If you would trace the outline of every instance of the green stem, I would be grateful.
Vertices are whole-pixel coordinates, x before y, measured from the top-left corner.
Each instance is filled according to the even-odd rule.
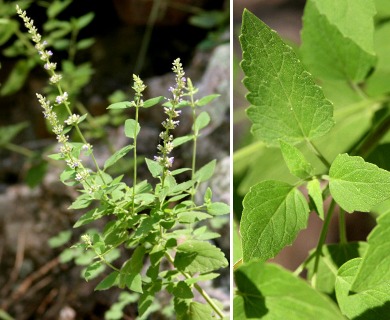
[[[132,202],[132,212],[134,215],[135,211],[135,202],[134,204],[135,198],[135,188],[137,181],[137,125],[135,125],[134,130],[134,141],[133,156],[134,160],[133,177],[133,183]],[[141,99],[138,99],[135,107],[136,111],[135,118],[136,124],[138,124],[139,116],[139,100]]]
[[[194,285],[195,288],[202,296],[210,306],[218,315],[222,320],[224,317],[224,315],[221,309],[215,304],[207,293],[196,283]],[[174,261],[172,257],[166,251],[165,255],[169,262],[173,265],[174,263]],[[192,279],[192,276],[186,272],[180,271],[181,274],[188,279]]]
[[[322,154],[318,148],[314,145],[312,141],[308,140],[306,140],[310,148],[316,155],[327,168],[329,169],[331,165],[330,164]]]
[[[322,254],[322,248],[325,242],[330,223],[332,217],[334,212],[335,204],[336,204],[334,200],[332,199],[331,203],[328,210],[321,232],[320,236],[315,252],[315,259],[313,273],[312,281],[312,285],[315,289],[316,285],[316,281],[319,264],[319,261]]]
[[[345,212],[344,210],[340,208],[339,217],[339,230],[340,244],[347,244],[346,228],[345,219]]]
[[[362,141],[355,149],[350,152],[351,155],[358,155],[365,158],[374,150],[382,138],[390,129],[390,115],[387,115],[374,127],[371,130]]]

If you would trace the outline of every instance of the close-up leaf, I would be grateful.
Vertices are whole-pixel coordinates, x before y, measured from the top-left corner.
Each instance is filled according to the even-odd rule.
[[[290,143],[294,143],[319,137],[327,133],[333,127],[333,108],[331,103],[326,100],[320,87],[316,85],[313,79],[300,62],[291,47],[287,46],[278,35],[248,10],[244,10],[241,34],[240,39],[243,52],[243,59],[241,66],[245,74],[243,82],[249,92],[246,98],[252,104],[246,112],[253,124],[251,130],[254,136],[270,144],[276,145],[280,139]]]
[[[265,261],[275,256],[286,246],[292,244],[301,229],[306,229],[309,212],[309,208],[306,200],[301,192],[295,187],[285,182],[268,180],[261,182],[251,188],[249,192],[245,197],[243,203],[243,210],[240,227],[242,239],[243,254],[243,258],[245,262],[255,259]]]
[[[350,213],[354,211],[368,212],[376,205],[382,202],[390,197],[390,172],[380,168],[373,164],[365,162],[363,158],[346,154],[341,154],[336,157],[331,166],[329,173],[330,182],[329,183],[330,192],[337,203],[345,210]]]
[[[254,319],[269,320],[283,319],[294,320],[311,320],[315,319],[328,320],[345,320],[333,301],[329,298],[310,287],[306,282],[279,266],[272,264],[263,263],[258,261],[253,261],[240,266],[234,273],[235,280],[237,287],[233,303],[233,319],[238,320]]]

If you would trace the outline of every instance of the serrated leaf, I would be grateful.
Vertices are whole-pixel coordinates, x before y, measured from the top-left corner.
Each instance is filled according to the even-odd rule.
[[[199,182],[203,182],[209,180],[212,176],[214,172],[216,164],[216,160],[213,160],[208,163],[195,172],[194,176],[194,180],[198,181]]]
[[[206,111],[203,111],[197,116],[193,125],[193,128],[194,132],[197,132],[202,129],[208,125],[211,119],[209,115]]]
[[[194,240],[189,240],[182,244],[177,247],[177,251],[174,262],[175,267],[182,271],[186,272],[195,273],[204,273],[213,271],[227,266],[228,263],[224,255],[220,249],[211,244],[207,242]]]
[[[284,159],[291,173],[299,178],[304,179],[308,178],[312,173],[313,169],[310,163],[306,160],[304,156],[300,150],[294,146],[284,141],[280,140],[280,146],[282,153]]]
[[[165,99],[163,96],[157,96],[159,97],[152,98],[145,101],[144,100],[143,107],[144,108],[149,108],[161,102]]]
[[[131,107],[131,103],[128,101],[124,101],[120,102],[117,102],[112,104],[107,107],[107,109],[124,109],[129,108]]]
[[[382,284],[386,284],[390,288],[390,257],[389,253],[390,251],[390,211],[377,219],[377,225],[368,236],[368,248],[359,267],[355,278],[352,284],[351,290],[355,292],[360,292],[371,289],[375,289]]]
[[[107,276],[95,287],[95,291],[106,290],[114,286],[115,285],[117,285],[119,272],[117,271],[113,271]]]
[[[133,138],[134,140],[137,136],[140,130],[140,125],[133,119],[127,119],[125,122],[125,127],[124,129],[126,137]]]
[[[134,148],[134,146],[133,145],[129,145],[127,146],[126,146],[117,151],[105,161],[103,170],[105,170],[116,163],[118,160],[125,156],[128,152]]]
[[[376,205],[382,202],[390,197],[390,172],[377,167],[378,166],[365,162],[363,158],[346,154],[341,154],[336,157],[331,166],[329,173],[330,180],[329,184],[330,192],[337,203],[345,210],[350,213],[354,211],[368,212]]]
[[[247,262],[253,259],[258,259],[265,261],[279,253],[285,246],[289,245],[294,241],[300,230],[306,229],[309,211],[308,205],[302,193],[295,187],[285,182],[268,180],[261,182],[251,188],[249,192],[245,197],[243,203],[243,211],[241,219],[240,228],[242,238],[243,256],[244,261]]]
[[[357,273],[362,260],[361,258],[356,258],[345,263],[338,271],[336,282],[335,284],[337,301],[340,307],[342,313],[350,319],[361,319],[368,320],[387,319],[390,313],[390,286],[386,283],[381,283],[374,288],[366,290],[360,293],[351,293],[351,286]]]
[[[302,46],[301,50],[304,62],[309,68],[309,70],[319,77],[331,79],[340,79],[358,82],[364,79],[369,71],[375,64],[376,59],[373,44],[374,25],[373,18],[376,12],[373,1],[369,0],[346,0],[342,1],[334,0],[311,0],[306,3],[303,20],[302,39]]]
[[[324,220],[324,212],[323,203],[322,192],[319,180],[316,178],[311,179],[307,184],[307,188],[309,196],[310,196],[313,201],[316,208],[316,211],[321,220]]]
[[[211,102],[215,99],[219,97],[221,95],[219,94],[210,94],[212,95],[208,95],[204,97],[203,97],[197,101],[196,102],[195,104],[200,107],[205,105]]]
[[[246,9],[243,14],[242,32],[240,39],[243,52],[243,58],[241,66],[245,74],[243,82],[249,92],[246,98],[252,104],[247,110],[247,115],[253,124],[251,130],[254,136],[270,144],[277,145],[279,139],[292,143],[319,137],[327,133],[333,125],[333,108],[330,102],[326,100],[322,91],[315,83],[310,74],[304,70],[302,65],[291,48],[285,44],[277,34]]]
[[[233,317],[236,320],[257,319],[272,320],[277,319],[300,320],[311,320],[315,319],[328,320],[345,320],[338,308],[331,299],[315,290],[304,281],[296,277],[288,271],[276,265],[263,263],[257,261],[253,261],[238,268],[234,273],[235,281],[238,291],[234,299],[234,303],[233,308],[234,312]]]

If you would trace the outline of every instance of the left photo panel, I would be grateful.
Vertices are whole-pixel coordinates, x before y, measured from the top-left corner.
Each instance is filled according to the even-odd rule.
[[[226,0],[130,0],[92,1],[56,0],[50,1],[4,1],[0,7],[0,319],[89,319],[120,320],[174,319],[191,320],[229,319],[232,312],[230,302],[230,162],[230,2]]]

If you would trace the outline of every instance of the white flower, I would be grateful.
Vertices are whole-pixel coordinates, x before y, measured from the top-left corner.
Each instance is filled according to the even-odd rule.
[[[72,114],[72,115],[68,117],[68,119],[64,121],[67,125],[73,125],[78,123],[80,116],[76,114]]]
[[[59,104],[63,103],[63,102],[67,101],[68,95],[67,91],[66,93],[65,91],[63,94],[56,97],[56,103]]]

